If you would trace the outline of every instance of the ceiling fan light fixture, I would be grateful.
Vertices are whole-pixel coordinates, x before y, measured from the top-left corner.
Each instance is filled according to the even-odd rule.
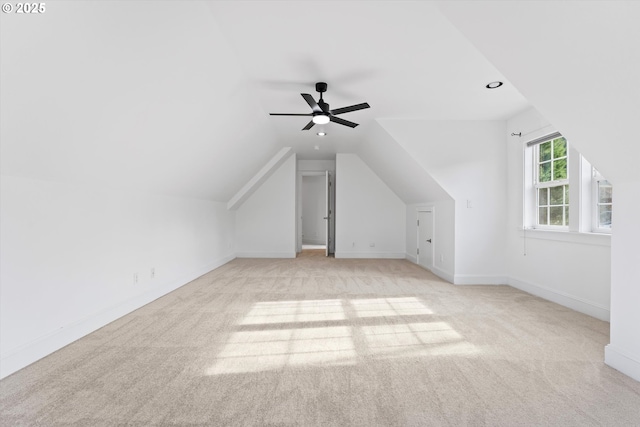
[[[273,116],[312,116],[310,121],[301,130],[305,131],[310,130],[315,124],[324,125],[330,122],[353,128],[357,127],[358,124],[341,118],[336,116],[343,114],[368,108],[371,106],[366,102],[336,109],[330,109],[330,105],[323,100],[323,94],[327,89],[327,84],[319,81],[316,85],[316,91],[320,92],[320,97],[317,102],[309,93],[301,93],[301,95],[311,109],[312,113],[269,113]]]
[[[318,114],[314,115],[312,119],[313,123],[318,124],[320,125],[329,123],[330,119],[328,115],[324,114],[320,113],[322,114]]]
[[[498,88],[503,85],[503,82],[499,81],[495,81],[487,84],[486,87],[488,89],[493,89]]]

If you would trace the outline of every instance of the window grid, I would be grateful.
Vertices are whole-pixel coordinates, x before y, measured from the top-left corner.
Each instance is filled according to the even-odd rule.
[[[535,158],[536,184],[536,204],[537,208],[536,223],[537,227],[566,228],[569,224],[569,185],[568,162],[568,145],[565,138],[559,137],[542,143],[536,146]]]
[[[563,185],[559,186],[538,188],[538,225],[560,226],[565,227],[569,225],[569,185]]]

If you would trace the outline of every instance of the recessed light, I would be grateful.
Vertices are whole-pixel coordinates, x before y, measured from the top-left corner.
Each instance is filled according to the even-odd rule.
[[[499,87],[503,85],[503,82],[499,81],[493,81],[495,82],[491,82],[486,85],[486,88],[491,89],[499,88]]]
[[[326,133],[322,131],[321,131],[316,134],[319,136],[326,136]]]

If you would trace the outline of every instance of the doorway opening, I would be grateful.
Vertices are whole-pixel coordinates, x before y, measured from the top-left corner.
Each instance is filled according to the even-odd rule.
[[[323,252],[326,257],[334,253],[334,236],[335,232],[334,217],[334,204],[333,177],[330,171],[304,171],[299,173],[298,182],[298,221],[297,252],[306,251],[312,251]]]

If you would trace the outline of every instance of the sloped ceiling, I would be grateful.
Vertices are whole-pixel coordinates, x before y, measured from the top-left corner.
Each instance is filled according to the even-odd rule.
[[[640,182],[638,163],[640,152],[637,124],[640,112],[640,3],[636,1],[588,1],[576,2],[526,1],[458,1],[441,3],[441,10],[490,61],[498,67],[534,106],[563,133],[576,148],[612,182]]]
[[[490,200],[497,206],[496,199],[500,199],[504,194],[496,189],[505,182],[506,171],[505,165],[506,147],[504,139],[506,122],[500,121],[478,121],[414,120],[380,119],[380,126],[387,132],[398,147],[405,152],[406,156],[428,173],[430,180],[436,182],[451,198],[461,201],[469,197],[482,198],[484,203]],[[414,180],[414,186],[424,186],[425,180]],[[405,169],[404,164],[396,164],[397,169]],[[436,198],[426,198],[419,201],[441,200]],[[398,174],[407,174],[403,170]]]
[[[1,101],[2,174],[69,182],[81,182],[227,201],[279,148],[267,118],[247,89],[248,85],[233,52],[205,5],[197,2],[58,2],[47,4],[46,14],[30,16],[2,14]]]
[[[282,147],[291,146],[300,158],[334,158],[336,152],[355,152],[371,132],[381,131],[374,121],[383,118],[405,118],[439,120],[466,120],[505,119],[529,106],[527,101],[442,15],[434,3],[392,1],[200,2],[140,1],[123,2],[57,2],[48,3],[45,15],[1,14],[1,174],[94,185],[119,187],[227,201]],[[268,112],[308,112],[300,92],[314,93],[314,82],[325,81],[330,85],[325,99],[335,108],[367,101],[373,108],[344,115],[362,126],[352,129],[333,124],[326,125],[327,136],[319,139],[314,132],[301,132],[307,118],[269,117]],[[496,79],[507,82],[500,90],[486,90],[483,85]]]
[[[370,129],[366,137],[366,143],[361,145],[357,153],[365,162],[389,187],[402,201],[408,204],[441,201],[451,199],[450,195],[432,176],[427,170],[418,163],[395,138],[390,135],[386,129],[376,122]]]

